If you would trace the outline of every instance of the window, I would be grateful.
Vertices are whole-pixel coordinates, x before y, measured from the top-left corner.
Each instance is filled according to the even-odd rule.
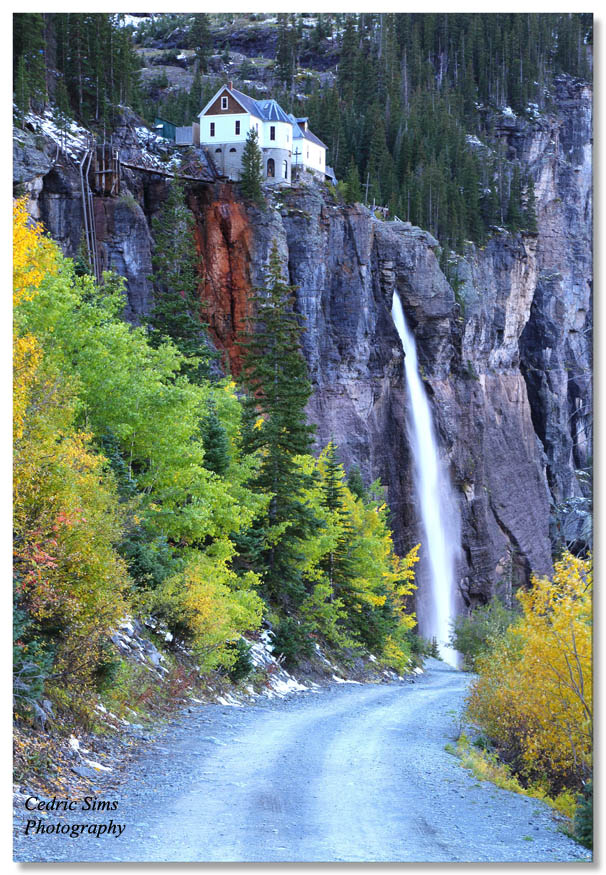
[[[223,110],[227,110],[228,108],[228,97],[226,96],[222,96],[221,99],[221,109]]]
[[[309,159],[309,155],[310,155],[309,151],[309,147],[307,150],[307,159]]]
[[[276,137],[275,134],[276,130],[275,126],[270,126],[270,139],[271,141],[275,141]]]
[[[289,142],[289,134],[287,131],[286,138],[286,142]]]
[[[275,163],[273,158],[269,158],[267,162],[267,177],[270,178],[274,178],[275,176]]]
[[[283,162],[283,175],[285,179],[288,179],[288,161],[285,159]]]
[[[210,124],[210,136],[213,137],[215,136],[215,124],[216,123],[212,122]]]
[[[222,149],[220,147],[215,149],[215,153],[221,153],[222,151]]]
[[[235,153],[237,151],[235,147],[233,147],[229,149],[230,153]]]
[[[236,120],[235,123],[235,134],[238,135],[240,134],[240,120]]]

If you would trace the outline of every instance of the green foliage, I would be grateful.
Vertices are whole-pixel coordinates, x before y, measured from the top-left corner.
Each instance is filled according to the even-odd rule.
[[[34,703],[42,698],[44,691],[44,685],[51,672],[53,660],[53,649],[36,635],[34,622],[16,600],[13,611],[13,694],[15,705],[22,711],[30,712]]]
[[[193,382],[207,374],[209,353],[205,329],[201,319],[201,305],[198,285],[201,266],[196,250],[193,232],[194,224],[193,216],[184,202],[184,191],[179,179],[176,175],[170,185],[168,195],[158,215],[153,219],[152,227],[155,243],[152,259],[154,290],[154,306],[150,319],[150,339],[155,347],[169,338],[185,357],[182,369]]]
[[[208,15],[204,13],[197,13],[192,16],[189,32],[189,47],[195,49],[196,56],[200,71],[206,72],[209,56],[212,51],[212,39],[209,26]]]
[[[313,427],[307,424],[305,408],[311,393],[306,364],[300,348],[301,327],[293,310],[293,289],[284,281],[282,266],[275,243],[270,258],[265,288],[258,291],[254,299],[256,310],[255,322],[241,339],[244,352],[244,364],[241,379],[248,393],[245,403],[246,414],[243,444],[245,452],[257,454],[260,461],[259,469],[249,483],[252,489],[272,496],[266,512],[256,523],[256,528],[261,527],[266,545],[264,552],[264,584],[270,597],[285,605],[294,600],[300,602],[304,592],[299,571],[301,544],[313,531],[317,524],[316,518],[304,502],[302,492],[309,484],[311,478],[297,463],[296,456],[309,452]]]
[[[254,665],[250,655],[251,647],[244,638],[240,638],[230,647],[235,653],[235,660],[230,667],[228,671],[229,677],[234,683],[238,683],[245,679],[251,674],[254,669]]]
[[[347,485],[349,489],[357,498],[362,499],[366,498],[367,494],[359,467],[355,464],[348,473],[347,478]]]
[[[242,156],[240,176],[240,186],[243,196],[247,199],[259,205],[263,205],[264,202],[261,188],[261,184],[263,177],[263,164],[261,151],[258,145],[258,136],[256,130],[251,128],[247,135],[246,142],[243,151]]]
[[[118,619],[131,608],[156,610],[190,641],[203,670],[232,663],[228,643],[260,623],[262,603],[252,588],[259,580],[252,570],[238,576],[232,568],[235,552],[230,534],[248,526],[267,504],[266,496],[253,494],[244,484],[255,472],[256,460],[242,456],[240,447],[241,407],[231,383],[200,380],[194,384],[179,374],[184,358],[170,342],[152,348],[144,329],[131,327],[118,317],[123,307],[122,284],[107,278],[99,288],[90,276],[77,277],[72,264],[28,227],[25,212],[19,212],[16,239],[16,381],[15,506],[16,568],[20,576],[18,602],[53,646],[53,692],[67,708],[74,695],[84,700],[95,686],[111,683],[106,641]],[[210,416],[216,419],[208,462],[221,470],[221,475],[205,466],[204,430]]]
[[[345,180],[345,195],[347,203],[354,204],[363,200],[362,190],[360,184],[358,168],[352,155]]]
[[[120,15],[103,13],[16,13],[14,17],[14,65],[18,74],[15,81],[17,102],[21,105],[24,99],[23,80],[25,76],[28,98],[43,104],[53,95],[64,112],[75,114],[81,121],[100,125],[111,121],[116,117],[119,105],[136,105],[138,97],[138,61],[133,49],[129,29],[120,26]]]
[[[574,837],[587,848],[593,849],[593,783],[590,779],[583,789],[583,793],[579,795],[577,801],[578,805],[574,819]]]
[[[280,621],[279,625],[274,629],[272,642],[274,653],[281,657],[287,667],[294,667],[302,659],[311,657],[314,651],[313,640],[311,636],[312,628],[308,624],[300,622],[294,618],[288,616]]]
[[[223,476],[229,467],[230,459],[230,448],[228,434],[216,412],[215,405],[211,402],[208,406],[208,411],[202,425],[202,435],[204,446],[204,459],[205,467],[219,476]]]
[[[507,629],[519,616],[518,612],[507,609],[495,595],[488,604],[475,608],[469,616],[459,615],[454,622],[450,643],[452,647],[463,655],[464,667],[469,670],[474,670],[477,659],[490,650],[498,639],[503,636]]]
[[[165,580],[152,595],[150,605],[155,614],[165,621],[171,629],[186,640],[192,647],[202,671],[209,671],[219,667],[230,668],[239,660],[239,651],[231,645],[239,639],[243,632],[259,628],[261,622],[263,603],[253,588],[260,582],[258,576],[251,571],[238,577],[231,567],[234,551],[233,545],[227,538],[216,541],[203,552],[195,551],[183,571]]]
[[[524,169],[506,159],[501,142],[500,125],[506,105],[519,115],[525,115],[532,101],[539,112],[547,111],[552,75],[561,71],[589,79],[591,61],[586,43],[592,27],[591,16],[584,14],[365,13],[348,15],[339,24],[341,33],[336,84],[327,83],[292,108],[295,113],[309,115],[311,129],[327,144],[337,177],[352,186],[347,200],[361,200],[356,188],[368,189],[368,201],[388,207],[401,218],[430,230],[445,246],[462,253],[466,239],[482,244],[495,225],[533,232],[532,208],[523,209],[523,192],[515,173]]]

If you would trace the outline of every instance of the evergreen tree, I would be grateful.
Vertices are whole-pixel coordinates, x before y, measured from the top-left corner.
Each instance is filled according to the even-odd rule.
[[[305,409],[311,393],[306,364],[301,351],[301,329],[293,307],[294,288],[285,283],[281,261],[274,241],[269,263],[265,288],[258,290],[254,298],[256,313],[255,323],[243,337],[244,363],[241,379],[248,393],[245,403],[246,419],[242,446],[247,453],[259,453],[259,470],[248,484],[255,490],[271,495],[269,507],[255,525],[264,543],[261,555],[265,585],[270,598],[283,606],[297,606],[305,594],[299,561],[300,544],[317,526],[317,520],[305,503],[304,490],[311,480],[298,464],[296,457],[309,452],[314,428],[307,424]]]
[[[336,516],[338,522],[342,528],[342,532],[334,549],[328,552],[321,565],[327,574],[328,580],[333,590],[337,595],[342,596],[341,591],[348,586],[349,582],[354,575],[351,559],[349,555],[349,546],[353,531],[349,515],[345,508],[343,497],[345,476],[343,468],[337,459],[337,448],[332,438],[325,450],[323,480],[324,505]]]
[[[198,62],[198,71],[207,72],[208,58],[212,50],[212,38],[207,14],[203,13],[197,13],[192,16],[192,21],[189,33],[189,46],[195,50],[195,55]]]
[[[364,499],[366,498],[366,491],[359,467],[355,464],[348,473],[347,478],[347,485],[350,490],[357,498]]]
[[[258,136],[256,130],[251,128],[248,134],[242,155],[242,161],[240,177],[240,185],[243,196],[259,205],[263,205],[263,197],[261,188],[263,165],[262,153],[258,145]]]
[[[215,406],[211,401],[208,408],[207,415],[202,425],[202,435],[204,446],[204,467],[222,477],[229,467],[230,457],[229,439],[226,430],[217,414]]]
[[[296,29],[293,25],[288,14],[282,13],[278,15],[279,21],[279,28],[275,67],[277,79],[288,89],[292,87],[297,64],[297,33]]]
[[[509,230],[515,232],[523,226],[524,220],[522,209],[522,197],[520,171],[519,167],[516,163],[514,167],[511,181],[506,223]]]
[[[345,181],[346,187],[346,199],[348,203],[357,203],[362,202],[363,197],[359,178],[358,169],[355,160],[352,155]]]
[[[524,212],[524,224],[527,231],[532,234],[536,234],[538,230],[536,208],[536,203],[534,183],[531,177],[529,177],[526,188],[526,204]]]
[[[154,284],[154,305],[150,318],[150,339],[154,345],[158,345],[168,336],[188,359],[184,368],[190,379],[194,381],[207,373],[209,353],[205,335],[205,327],[201,320],[201,307],[198,289],[198,277],[199,263],[193,235],[193,216],[184,201],[184,190],[176,175],[170,185],[168,195],[158,215],[151,224],[155,243],[152,265],[155,271],[151,278]]]

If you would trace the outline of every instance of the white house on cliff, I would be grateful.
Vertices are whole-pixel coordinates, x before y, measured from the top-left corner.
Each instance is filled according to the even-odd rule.
[[[326,167],[326,145],[309,130],[307,118],[297,118],[285,112],[274,99],[256,100],[235,89],[231,82],[218,91],[200,113],[200,144],[208,149],[219,172],[235,180],[239,179],[243,149],[250,129],[256,129],[260,148],[263,156],[263,173],[266,183],[291,183],[294,169],[306,169],[322,176],[332,177],[332,170]]]

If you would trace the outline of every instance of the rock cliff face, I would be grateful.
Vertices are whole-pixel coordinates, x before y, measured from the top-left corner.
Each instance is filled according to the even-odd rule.
[[[317,425],[317,447],[334,437],[346,467],[358,464],[367,483],[379,476],[385,485],[399,552],[422,540],[412,483],[411,459],[404,425],[407,400],[403,376],[403,352],[390,315],[393,293],[397,290],[416,339],[422,373],[432,404],[442,452],[457,496],[461,521],[460,587],[462,600],[472,605],[527,579],[530,571],[547,572],[551,569],[550,504],[581,493],[575,471],[591,457],[591,95],[587,86],[562,78],[557,84],[555,113],[536,122],[510,124],[502,130],[511,154],[529,164],[535,180],[539,229],[537,236],[497,234],[482,250],[471,246],[459,264],[456,295],[439,268],[436,239],[408,224],[377,221],[365,208],[340,206],[325,190],[314,186],[272,193],[271,210],[245,209],[229,186],[199,184],[189,188],[189,206],[193,209],[210,333],[236,375],[242,365],[235,337],[249,314],[249,290],[261,284],[274,240],[297,290],[297,309],[305,326],[304,349],[314,387],[308,414]],[[166,181],[130,171],[121,199],[95,199],[103,262],[127,277],[127,317],[136,320],[150,309],[151,219],[165,195]],[[43,221],[68,254],[75,253],[80,238],[81,209],[73,170],[56,167],[43,152],[19,176]]]

